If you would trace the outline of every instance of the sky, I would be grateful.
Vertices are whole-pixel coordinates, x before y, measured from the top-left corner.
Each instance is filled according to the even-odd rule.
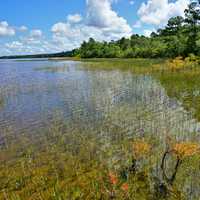
[[[83,41],[87,41],[91,37],[99,41],[107,41],[120,39],[122,37],[129,37],[133,34],[137,34],[149,36],[151,32],[163,27],[167,22],[170,17],[178,16],[183,16],[189,2],[189,0],[28,0],[1,0],[0,5],[0,56],[7,55],[33,54],[58,52],[71,50],[80,46]]]

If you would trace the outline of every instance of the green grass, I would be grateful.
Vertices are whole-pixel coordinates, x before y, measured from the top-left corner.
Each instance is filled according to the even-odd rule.
[[[85,59],[81,60],[83,63],[85,68],[87,68],[91,70],[99,70],[97,69],[104,70],[115,70],[117,69],[127,71],[131,71],[134,73],[138,73],[142,74],[146,73],[150,73],[152,72],[152,68],[154,65],[163,63],[165,61],[162,59],[141,59],[137,58],[139,59]]]

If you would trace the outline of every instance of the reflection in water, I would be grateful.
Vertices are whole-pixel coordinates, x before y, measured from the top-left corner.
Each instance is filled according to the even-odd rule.
[[[177,137],[188,137],[188,133],[195,133],[198,129],[198,124],[181,106],[177,101],[168,98],[165,91],[157,81],[153,80],[150,76],[134,75],[129,72],[115,71],[93,71],[81,69],[81,63],[69,61],[63,62],[44,61],[28,62],[13,62],[9,61],[0,63],[0,90],[7,104],[1,109],[0,116],[0,125],[1,129],[10,127],[17,132],[29,132],[33,133],[39,131],[40,128],[44,128],[51,120],[55,111],[59,111],[63,113],[63,119],[84,125],[90,127],[97,128],[97,124],[103,127],[109,125],[111,127],[116,126],[121,128],[125,136],[130,137],[134,133],[143,134],[147,133],[152,134],[162,135],[166,133],[176,134]]]

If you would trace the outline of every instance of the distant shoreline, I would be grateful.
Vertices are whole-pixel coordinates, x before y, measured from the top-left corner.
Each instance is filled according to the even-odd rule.
[[[48,58],[66,57],[71,57],[72,55],[72,51],[67,51],[65,52],[54,53],[48,54],[42,54],[26,55],[17,55],[5,56],[1,56],[0,59],[38,59],[36,58],[40,59],[41,57],[41,59],[45,58],[49,59]]]

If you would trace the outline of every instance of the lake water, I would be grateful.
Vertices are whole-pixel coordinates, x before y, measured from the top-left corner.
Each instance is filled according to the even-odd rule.
[[[67,61],[51,61],[45,60],[25,61],[3,60],[0,63],[0,132],[4,132],[10,130],[16,133],[33,133],[37,132],[41,129],[49,126],[56,113],[60,115],[64,121],[71,121],[75,127],[77,123],[94,128],[100,125],[103,127],[120,127],[123,133],[129,137],[133,134],[140,134],[151,133],[161,135],[169,132],[178,136],[187,137],[189,133],[198,133],[199,129],[199,125],[196,120],[192,118],[192,115],[184,110],[180,103],[173,99],[168,98],[164,89],[158,81],[147,75],[136,75],[128,71],[113,70],[109,71],[101,70],[90,70],[85,68],[81,62]],[[103,131],[108,130],[102,128]]]

